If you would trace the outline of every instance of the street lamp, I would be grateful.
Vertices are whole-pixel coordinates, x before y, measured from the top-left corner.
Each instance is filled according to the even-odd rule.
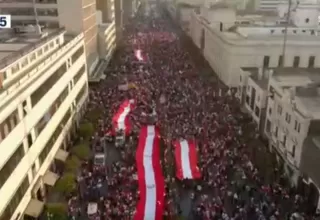
[[[282,51],[282,61],[281,66],[284,67],[286,51],[287,39],[288,26],[289,26],[291,14],[292,11],[295,11],[298,6],[300,2],[298,1],[297,0],[297,4],[295,8],[291,10],[292,2],[292,0],[289,0],[288,9],[286,15],[286,22],[284,35]]]

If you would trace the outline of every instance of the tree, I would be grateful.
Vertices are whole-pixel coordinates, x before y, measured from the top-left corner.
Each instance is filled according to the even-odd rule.
[[[64,195],[68,195],[76,190],[75,174],[71,173],[65,173],[57,182],[55,186],[55,190],[60,193]]]
[[[81,163],[81,162],[76,156],[72,156],[68,158],[65,164],[65,168],[67,172],[76,172],[79,167],[80,167]]]
[[[82,143],[72,148],[72,153],[80,159],[83,160],[88,160],[90,158],[91,152],[87,142],[83,142],[85,143]]]
[[[101,109],[97,108],[95,108],[87,112],[86,117],[87,118],[91,121],[94,122],[98,121],[98,120],[100,117],[102,113]]]
[[[94,127],[92,123],[88,122],[81,124],[79,128],[78,132],[80,136],[86,139],[91,137],[93,135],[94,131]]]
[[[67,220],[68,209],[66,204],[62,203],[50,203],[46,204],[46,215],[48,220]]]

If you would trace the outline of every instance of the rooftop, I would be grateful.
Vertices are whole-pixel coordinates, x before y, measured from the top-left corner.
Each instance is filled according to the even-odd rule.
[[[253,67],[246,67],[242,68],[242,70],[250,73],[250,77],[255,83],[261,87],[261,88],[266,90],[268,86],[268,81],[269,83],[268,77],[265,76],[267,75],[261,75],[263,76],[259,77],[259,68]]]
[[[13,32],[13,30],[7,31],[0,31],[0,69],[10,64],[21,57],[27,54],[46,42],[52,39],[52,38],[65,31],[63,27],[58,29],[43,29],[41,34],[32,33],[24,34],[18,34]]]
[[[235,13],[234,17],[227,15],[224,17],[221,15],[217,21],[216,18],[210,14],[215,12],[203,13],[197,13],[200,21],[211,30],[214,34],[219,36],[222,40],[229,43],[242,45],[253,44],[265,44],[266,41],[276,44],[283,44],[286,26],[287,28],[287,34],[288,44],[295,43],[306,45],[320,45],[320,31],[317,26],[304,26],[298,27],[296,23],[288,23],[275,12],[246,11],[244,10]],[[223,22],[225,27],[223,32],[219,32],[220,22]],[[219,5],[213,8],[225,7]]]
[[[273,79],[277,81],[278,85],[284,88],[291,87],[304,87],[312,84],[319,83],[320,83],[320,68],[298,68],[290,67],[288,68],[273,68]]]
[[[282,69],[275,69],[273,78],[282,89],[287,92],[292,94],[296,103],[299,103],[299,108],[301,108],[301,112],[303,112],[308,116],[315,120],[320,118],[320,68],[286,68]]]

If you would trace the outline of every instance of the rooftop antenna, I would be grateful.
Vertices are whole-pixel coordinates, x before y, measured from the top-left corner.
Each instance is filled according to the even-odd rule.
[[[33,8],[35,16],[36,28],[36,32],[39,32],[40,35],[41,31],[41,28],[40,27],[38,15],[36,7],[36,0],[31,1],[33,2]]]
[[[286,22],[284,36],[282,51],[282,61],[281,66],[284,67],[286,51],[287,41],[287,36],[288,28],[290,21],[291,16],[291,12],[296,10],[298,7],[300,3],[301,2],[297,1],[296,7],[292,9],[291,10],[292,4],[292,0],[289,0],[288,9],[286,15]]]

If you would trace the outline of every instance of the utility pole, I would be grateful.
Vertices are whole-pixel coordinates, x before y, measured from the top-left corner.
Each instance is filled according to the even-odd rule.
[[[281,66],[284,67],[286,51],[287,37],[288,27],[290,22],[291,10],[292,0],[289,0],[288,8],[287,13],[285,29],[284,37],[283,41],[282,54],[282,61]]]

